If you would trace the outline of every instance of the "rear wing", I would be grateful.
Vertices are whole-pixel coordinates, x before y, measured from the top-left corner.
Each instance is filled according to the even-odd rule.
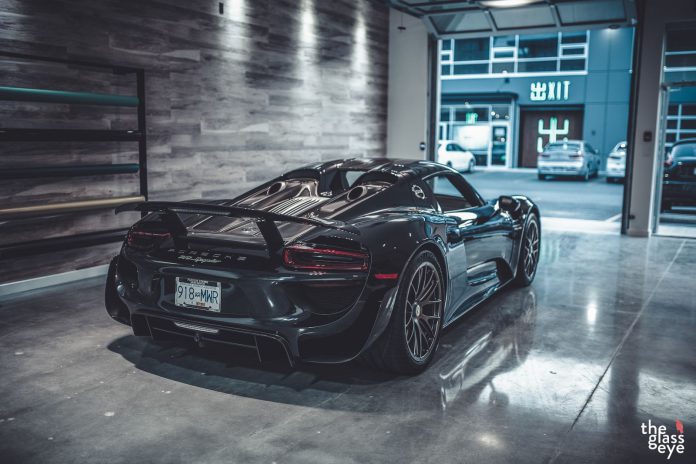
[[[115,209],[116,214],[127,211],[152,212],[157,212],[162,214],[177,233],[185,234],[187,229],[178,214],[206,215],[211,216],[221,216],[250,219],[255,221],[271,252],[275,252],[283,247],[284,241],[275,222],[286,222],[311,225],[339,230],[354,234],[359,235],[359,229],[339,221],[316,218],[299,217],[242,207],[190,202],[146,201],[147,202],[124,204]]]

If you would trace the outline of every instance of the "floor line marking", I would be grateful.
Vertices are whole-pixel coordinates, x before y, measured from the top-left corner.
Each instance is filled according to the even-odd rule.
[[[613,352],[608,363],[599,378],[596,384],[591,391],[576,417],[556,448],[553,455],[548,462],[550,464],[554,463],[561,454],[562,448],[573,429],[586,409],[614,361],[620,351],[633,330],[639,319],[642,315],[670,269],[674,263],[684,247],[686,240],[684,239],[669,264],[664,271],[641,307],[639,311],[619,343]]]
[[[622,215],[622,212],[604,220],[604,222],[614,222],[620,219]]]

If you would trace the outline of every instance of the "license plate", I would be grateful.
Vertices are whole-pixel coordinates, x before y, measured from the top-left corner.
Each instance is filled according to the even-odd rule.
[[[176,277],[175,300],[175,305],[182,307],[216,312],[220,312],[221,298],[221,285],[219,282],[209,281],[187,278]]]

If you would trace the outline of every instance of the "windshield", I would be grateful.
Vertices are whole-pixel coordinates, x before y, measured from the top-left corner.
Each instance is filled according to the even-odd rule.
[[[671,154],[674,159],[683,158],[696,158],[696,143],[689,143],[677,145],[672,148]]]
[[[565,151],[569,150],[573,151],[580,150],[581,146],[579,142],[555,142],[547,145],[544,151],[558,151],[562,150]]]
[[[627,143],[625,142],[621,142],[615,146],[614,151],[624,151],[624,153],[627,149]]]

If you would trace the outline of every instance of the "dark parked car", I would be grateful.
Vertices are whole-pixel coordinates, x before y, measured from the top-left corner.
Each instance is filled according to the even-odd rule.
[[[442,329],[507,284],[529,285],[535,277],[540,245],[539,208],[525,196],[503,196],[487,203],[457,171],[433,162],[407,160],[351,159],[308,166],[288,173],[234,199],[205,202],[145,202],[116,209],[151,212],[131,228],[119,255],[111,262],[106,289],[106,307],[112,318],[132,326],[135,335],[187,337],[199,343],[219,343],[252,348],[261,359],[268,348],[281,348],[291,364],[298,360],[322,363],[345,362],[362,355],[377,367],[403,373],[421,372],[434,356]]]
[[[662,193],[662,211],[670,210],[673,206],[696,206],[696,139],[685,139],[677,142],[672,145],[670,154],[665,163]]]

